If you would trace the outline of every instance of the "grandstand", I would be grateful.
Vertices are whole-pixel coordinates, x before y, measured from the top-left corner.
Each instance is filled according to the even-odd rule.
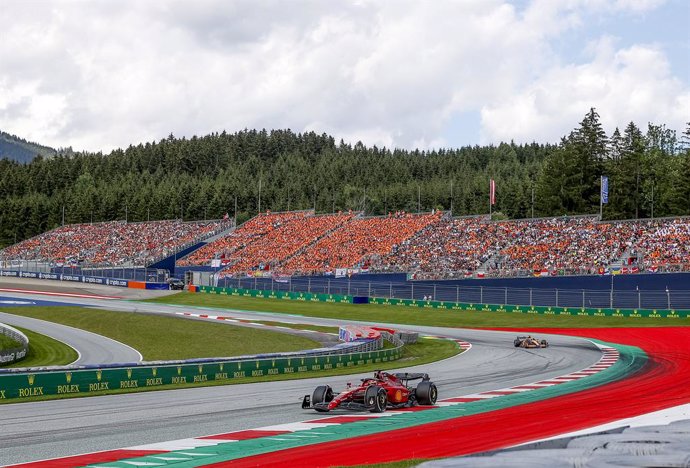
[[[455,218],[441,212],[416,215],[398,212],[382,217],[304,214],[295,218],[283,213],[280,222],[272,221],[272,229],[243,243],[232,239],[243,239],[244,226],[250,226],[247,232],[252,232],[258,220],[254,218],[228,237],[208,246],[203,260],[221,256],[226,267],[218,277],[251,275],[256,270],[292,276],[330,274],[339,269],[356,269],[379,273],[410,273],[414,279],[453,279],[475,277],[515,277],[600,274],[612,272],[665,271],[686,271],[690,262],[690,220],[686,218],[605,222],[599,222],[596,216],[563,217],[525,220],[492,221],[486,216]],[[277,214],[264,214],[264,224]],[[233,246],[223,251],[216,247],[224,245]],[[194,264],[188,258],[179,264]]]
[[[180,220],[159,221],[130,223],[122,221],[105,222],[101,223],[66,225],[26,240],[0,251],[0,260],[7,262],[21,260],[47,263],[59,266],[68,265],[111,267],[120,266],[143,267],[181,251],[187,247],[219,233],[231,226],[231,221],[200,221],[184,222]]]
[[[313,211],[299,211],[274,213],[267,211],[254,217],[227,235],[207,244],[189,255],[177,261],[179,266],[211,266],[212,260],[219,260],[220,265],[225,266],[233,261],[235,253],[249,246],[253,243],[259,241],[274,230],[293,220],[313,214]]]
[[[471,276],[516,277],[558,275],[580,275],[622,272],[629,273],[646,270],[685,271],[690,265],[690,219],[675,219],[599,222],[596,216],[583,216],[491,222],[485,217],[445,219],[429,227],[393,250],[372,267],[373,271],[412,272],[416,279],[462,278]]]
[[[291,258],[281,266],[280,271],[287,274],[314,274],[332,272],[337,269],[350,268],[357,265],[367,266],[377,258],[388,253],[392,249],[419,231],[440,220],[443,213],[419,214],[415,215],[402,212],[383,217],[357,218],[346,224],[340,229],[335,230],[311,245],[298,255]]]
[[[112,222],[63,226],[0,251],[0,261],[37,261],[57,266],[67,265],[118,267],[150,266],[168,256],[171,268],[174,254],[179,268],[199,267],[217,273],[217,277],[342,275],[343,270],[377,273],[408,273],[412,278],[425,280],[494,277],[519,277],[667,271],[674,272],[690,271],[690,218],[614,221],[600,222],[596,216],[563,217],[525,220],[492,221],[486,216],[455,218],[444,212],[416,214],[397,212],[387,216],[367,217],[352,212],[317,215],[311,210],[275,213],[261,213],[234,230],[231,221],[185,222],[177,220],[134,223]]]
[[[345,214],[319,215],[312,215],[292,219],[269,233],[258,242],[253,243],[230,258],[231,262],[227,268],[222,271],[221,276],[243,274],[250,270],[274,270],[286,260],[330,232],[349,221],[352,217],[351,213]]]

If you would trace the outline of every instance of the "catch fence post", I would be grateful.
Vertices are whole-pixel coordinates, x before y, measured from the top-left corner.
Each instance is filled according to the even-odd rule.
[[[583,288],[582,293],[582,307],[584,310],[586,302],[585,301],[585,291]]]
[[[560,289],[556,288],[556,304],[555,304],[557,308],[559,305],[559,290]]]
[[[459,286],[460,285],[456,286],[456,303],[457,303],[461,302],[459,300]]]
[[[392,298],[393,297],[393,293],[392,282],[390,282],[389,285],[389,298]]]
[[[483,286],[480,286],[480,304],[483,304]]]
[[[432,298],[433,300],[437,300],[437,296],[436,291],[437,286],[436,283],[434,283],[433,288],[433,296]]]
[[[349,277],[348,280],[348,284],[347,291],[347,295],[350,296],[351,281]]]
[[[368,297],[371,297],[371,283],[369,280],[368,285]]]
[[[308,280],[308,292],[311,293],[311,277],[309,277]]]
[[[507,305],[508,299],[508,289],[506,286],[504,289],[504,305]]]
[[[529,305],[532,306],[533,304],[533,292],[532,288],[529,288]]]
[[[328,285],[327,283],[328,290],[327,294],[329,294],[330,296],[331,290],[331,281],[332,280],[328,279]]]
[[[413,300],[414,300],[414,283],[411,283],[411,295],[410,299]]]

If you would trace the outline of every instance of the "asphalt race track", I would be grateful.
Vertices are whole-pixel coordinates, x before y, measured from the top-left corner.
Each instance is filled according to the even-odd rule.
[[[351,376],[152,392],[4,405],[0,406],[0,418],[3,422],[3,437],[0,441],[0,464],[9,464],[125,447],[300,421],[316,417],[314,412],[300,409],[301,397],[313,390],[316,385],[327,383],[337,389],[366,375],[360,374]],[[585,339],[545,334],[552,346],[546,349],[532,350],[520,349],[513,346],[514,332],[449,329],[430,327],[413,327],[424,333],[454,337],[471,342],[473,346],[468,352],[444,361],[415,368],[401,366],[401,370],[428,372],[439,387],[440,398],[464,395],[542,380],[576,371],[591,365],[601,357],[601,352]],[[50,297],[54,301],[62,301],[115,310],[173,314],[185,309],[175,306],[86,298],[68,298]],[[272,314],[228,312],[231,316],[271,320]],[[327,319],[293,318],[295,322],[321,324],[342,324]],[[290,320],[289,316],[277,314],[283,320]],[[28,299],[36,295],[25,294]]]
[[[67,344],[78,352],[79,356],[78,360],[73,363],[75,365],[138,362],[142,360],[141,353],[124,344],[106,337],[82,330],[63,325],[27,317],[18,316],[0,312],[0,322],[13,326],[25,328],[50,337]],[[3,310],[11,311],[10,307]]]

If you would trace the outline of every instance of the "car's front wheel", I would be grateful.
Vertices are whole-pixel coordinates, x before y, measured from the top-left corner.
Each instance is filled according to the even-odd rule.
[[[312,405],[314,406],[318,403],[325,403],[330,402],[333,398],[333,391],[329,385],[317,386],[312,395]],[[324,412],[329,410],[315,407],[316,411]]]
[[[368,387],[365,392],[365,405],[369,408],[370,412],[377,413],[381,413],[385,411],[387,407],[387,402],[388,402],[386,389],[373,385]]]

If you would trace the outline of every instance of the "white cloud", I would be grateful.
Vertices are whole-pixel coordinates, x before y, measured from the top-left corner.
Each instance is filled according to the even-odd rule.
[[[688,86],[672,76],[662,50],[646,44],[617,50],[612,39],[595,42],[591,62],[576,65],[571,57],[562,57],[551,45],[570,31],[583,28],[583,15],[621,11],[642,13],[659,6],[658,0],[618,0],[615,4],[602,0],[535,0],[522,11],[503,0],[438,1],[431,3],[406,0],[348,2],[298,1],[120,1],[43,2],[14,0],[2,2],[0,40],[0,129],[44,144],[101,150],[162,138],[172,132],[178,136],[254,128],[287,128],[331,133],[335,138],[387,146],[426,147],[447,144],[444,129],[455,115],[481,110],[484,142],[501,139],[554,140],[578,122],[591,105],[613,120],[630,117],[641,123],[656,119],[672,126],[684,120],[678,116],[687,100]],[[622,97],[633,92],[637,103]]]
[[[486,106],[481,110],[485,141],[513,138],[517,141],[553,141],[553,137],[565,134],[564,129],[571,129],[579,122],[590,107],[596,107],[606,131],[610,134],[616,126],[624,128],[631,120],[644,129],[649,121],[656,124],[664,123],[673,128],[681,129],[690,115],[690,91],[681,81],[671,75],[669,66],[662,52],[653,46],[637,46],[615,50],[610,39],[604,38],[590,49],[597,52],[590,62],[578,65],[570,64],[552,67],[538,79],[519,93],[506,101]]]

